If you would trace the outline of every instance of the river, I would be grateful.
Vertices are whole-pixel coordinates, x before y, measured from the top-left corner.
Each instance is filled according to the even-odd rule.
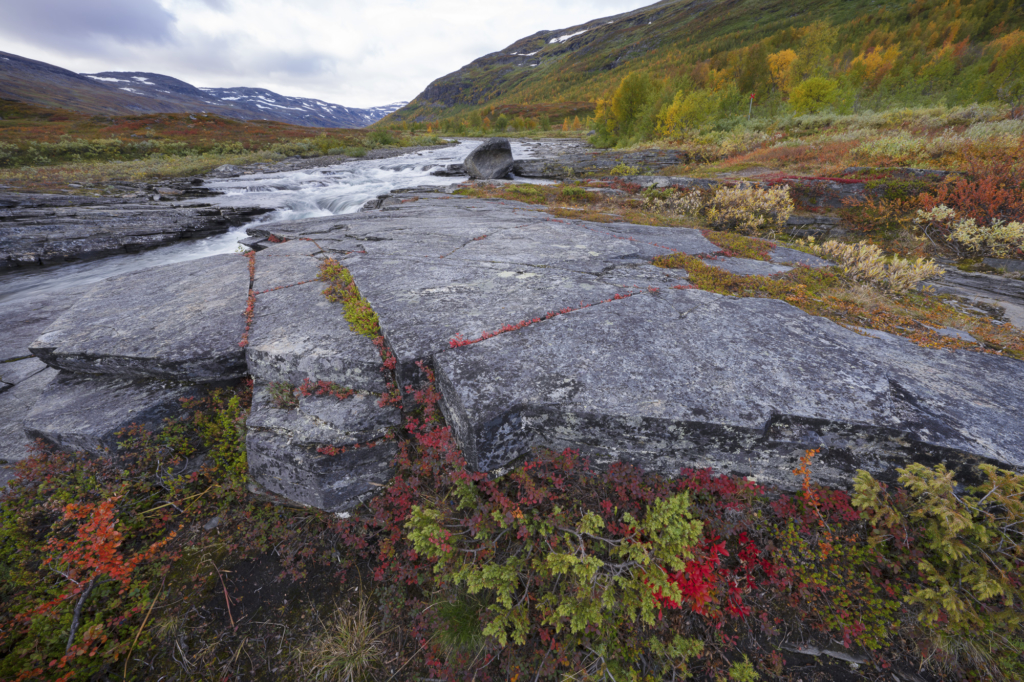
[[[247,237],[246,228],[256,224],[290,221],[304,218],[354,213],[370,199],[397,189],[419,186],[445,186],[462,181],[465,177],[438,177],[430,174],[431,170],[452,163],[460,163],[479,144],[479,140],[460,140],[458,144],[443,148],[420,151],[388,159],[352,161],[333,166],[287,172],[246,175],[228,179],[208,179],[205,186],[223,193],[219,196],[187,203],[212,204],[218,206],[260,206],[274,209],[248,225],[208,238],[185,241],[136,254],[115,256],[79,263],[21,270],[0,274],[0,303],[16,301],[40,294],[72,289],[81,290],[107,278],[157,266],[239,251],[238,241]],[[531,158],[536,146],[512,141],[514,158]]]

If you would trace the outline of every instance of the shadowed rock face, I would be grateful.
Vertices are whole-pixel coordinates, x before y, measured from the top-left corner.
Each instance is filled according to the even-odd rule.
[[[495,138],[484,142],[467,157],[464,162],[464,170],[471,178],[480,179],[500,179],[505,178],[511,173],[514,162],[510,142],[503,138]]]
[[[40,439],[68,452],[84,452],[102,456],[118,450],[117,433],[135,424],[151,429],[159,427],[165,419],[176,416],[182,412],[180,399],[199,393],[194,387],[172,383],[132,380],[114,377],[100,377],[61,372],[47,387],[25,419],[24,424],[26,434],[31,440]]]

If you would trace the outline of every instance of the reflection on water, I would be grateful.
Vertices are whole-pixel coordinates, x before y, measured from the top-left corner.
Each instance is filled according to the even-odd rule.
[[[396,189],[427,185],[447,186],[464,178],[436,177],[429,174],[432,169],[451,163],[460,163],[479,142],[464,141],[455,146],[409,154],[390,159],[357,161],[329,167],[279,173],[246,175],[239,178],[208,180],[206,186],[225,193],[221,196],[199,201],[219,206],[266,207],[275,210],[256,219],[255,223],[268,223],[357,212],[367,200]],[[246,237],[245,228],[236,228],[224,234],[203,239],[186,241],[133,255],[123,255],[66,265],[20,270],[0,275],[0,303],[67,289],[86,289],[103,279],[144,269],[239,250],[238,240]],[[532,154],[522,145],[513,141],[513,152],[516,158],[529,158]]]

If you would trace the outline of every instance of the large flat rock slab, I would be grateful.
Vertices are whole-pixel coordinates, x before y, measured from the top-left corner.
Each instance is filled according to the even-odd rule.
[[[106,280],[98,284],[55,322],[30,347],[31,352],[53,367],[71,371],[134,378],[152,378],[198,382],[213,382],[239,378],[246,373],[244,350],[240,345],[246,325],[245,310],[250,284],[249,259],[237,254],[211,257],[160,267]]]
[[[0,392],[8,389],[32,377],[47,368],[46,364],[34,357],[21,360],[0,363]]]
[[[61,372],[47,386],[25,418],[23,424],[26,436],[32,440],[38,439],[68,452],[84,452],[99,456],[114,456],[118,450],[117,433],[135,424],[151,429],[161,427],[165,419],[182,413],[181,398],[198,395],[198,390],[193,386],[150,380],[137,380]]]
[[[791,473],[804,449],[822,449],[814,475],[820,483],[847,486],[855,469],[864,468],[886,479],[909,461],[946,461],[957,468],[983,461],[1024,469],[1023,362],[969,351],[953,352],[921,348],[907,341],[869,338],[775,300],[732,298],[694,290],[663,290],[597,306],[434,356],[446,416],[467,456],[481,471],[502,468],[537,446],[577,448],[604,461],[626,460],[672,476],[683,466],[709,467],[789,487],[799,484]]]
[[[0,364],[13,359],[29,357],[31,354],[28,347],[44,330],[71,307],[81,296],[81,292],[62,292],[55,294],[44,294],[21,300],[0,302]],[[0,378],[4,374],[0,366]]]
[[[129,199],[56,195],[8,194],[0,195],[0,220],[5,225],[0,234],[0,270],[57,264],[139,251],[188,239],[205,237],[222,233],[267,210],[263,209],[169,205],[135,197]],[[174,195],[182,199],[196,192],[190,186]]]
[[[30,439],[26,436],[23,424],[26,417],[45,389],[58,374],[57,370],[46,368],[44,370],[30,377],[7,390],[0,393],[0,463],[18,462],[26,458],[29,454]]]
[[[401,414],[396,408],[380,408],[377,396],[361,392],[341,401],[333,396],[301,398],[297,407],[288,409],[275,406],[267,384],[257,384],[248,424],[247,449],[250,477],[261,486],[296,502],[334,512],[346,511],[376,493],[392,477],[392,460],[397,452],[395,440],[387,438],[391,429],[401,424]]]
[[[398,377],[401,385],[418,381],[416,363],[448,349],[456,338],[472,339],[501,328],[571,308],[577,308],[632,293],[621,285],[606,283],[597,276],[572,270],[518,266],[502,263],[471,262],[454,259],[383,259],[352,255],[341,261],[349,270],[360,291],[378,315],[383,335],[398,361]]]
[[[385,389],[384,375],[381,371],[381,357],[370,339],[352,331],[344,317],[341,304],[328,302],[322,292],[327,285],[322,282],[312,282],[258,295],[246,356],[250,375],[259,381],[288,383],[298,386],[306,379],[331,382],[350,388],[381,394]]]

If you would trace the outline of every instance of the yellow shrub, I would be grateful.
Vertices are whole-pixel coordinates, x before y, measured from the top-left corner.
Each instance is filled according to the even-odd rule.
[[[913,261],[895,257],[888,261],[880,248],[868,243],[846,244],[831,240],[817,245],[812,240],[810,245],[812,250],[820,256],[835,262],[846,276],[857,281],[870,283],[895,292],[908,291],[925,280],[939,276],[943,273],[943,269],[930,260],[918,259]]]
[[[706,214],[710,223],[716,226],[732,228],[745,232],[782,227],[788,221],[794,210],[794,205],[787,186],[779,186],[763,189],[753,186],[748,183],[741,183],[735,187],[725,187],[718,189],[708,204]]]
[[[1001,258],[1009,257],[1024,249],[1024,223],[1014,221],[1009,223],[998,219],[994,220],[987,226],[978,224],[973,218],[963,219],[959,218],[954,210],[944,205],[940,205],[928,211],[919,210],[914,222],[919,225],[938,224],[945,226],[949,231],[948,239],[963,245],[972,251],[981,254],[989,254]]]

